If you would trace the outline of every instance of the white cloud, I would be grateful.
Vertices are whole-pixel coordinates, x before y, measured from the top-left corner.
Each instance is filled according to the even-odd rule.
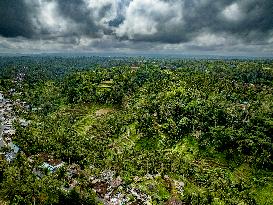
[[[98,24],[105,26],[108,26],[109,21],[110,21],[116,18],[118,14],[118,0],[99,0],[101,1],[95,0],[85,0],[88,10],[89,8],[92,12],[91,13],[92,17],[90,18],[94,18]],[[109,9],[105,12],[103,16],[101,16],[101,12],[104,8],[105,7],[109,7]]]
[[[207,47],[210,46],[214,46],[223,45],[227,43],[227,38],[224,36],[218,35],[211,33],[205,33],[207,32],[199,34],[193,41],[196,43],[197,46],[203,46]]]
[[[57,1],[39,0],[25,0],[25,1],[29,7],[35,8],[36,13],[35,11],[30,15],[35,26],[38,32],[43,32],[41,31],[46,30],[48,32],[50,36],[59,36],[73,30],[74,28],[74,24],[68,19],[63,18],[60,14],[59,16]]]
[[[129,5],[126,11],[125,16],[125,21],[120,25],[116,31],[117,36],[121,37],[126,36],[130,39],[134,39],[135,36],[142,35],[150,35],[154,34],[158,32],[158,24],[163,22],[165,24],[164,27],[168,27],[168,23],[171,25],[178,22],[181,24],[182,18],[180,3],[176,2],[169,2],[158,0],[133,0]]]
[[[237,21],[242,19],[243,17],[243,15],[238,3],[234,3],[230,5],[225,8],[222,12],[222,14],[227,20],[232,21]]]

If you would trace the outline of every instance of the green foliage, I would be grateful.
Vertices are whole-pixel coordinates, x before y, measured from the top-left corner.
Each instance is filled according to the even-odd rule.
[[[13,140],[27,156],[21,155],[11,164],[6,164],[3,159],[0,164],[0,197],[11,204],[29,204],[33,203],[44,204],[94,204],[98,203],[89,181],[91,176],[100,174],[105,170],[112,170],[124,180],[126,186],[133,186],[150,195],[154,204],[164,204],[169,198],[180,198],[185,204],[272,204],[273,138],[273,95],[272,83],[273,77],[271,61],[257,61],[171,60],[149,59],[142,62],[136,70],[129,67],[135,60],[107,61],[111,65],[121,64],[119,66],[108,69],[99,68],[87,70],[87,59],[82,59],[78,69],[73,69],[73,63],[80,59],[68,60],[69,71],[49,69],[39,68],[31,63],[28,68],[20,69],[7,66],[2,76],[13,78],[20,72],[26,72],[26,79],[18,86],[10,79],[1,79],[0,85],[8,96],[8,90],[15,86],[20,95],[14,95],[9,98],[25,100],[33,107],[41,108],[36,111],[27,110],[17,113],[32,121],[27,128],[16,125],[16,135]],[[36,165],[30,164],[27,158],[42,153],[46,153],[69,164],[75,163],[80,166],[81,172],[75,179],[79,182],[72,190],[66,192],[61,188],[68,184],[65,172],[49,174],[39,180],[32,172]],[[186,183],[181,193],[172,184],[175,179]],[[158,178],[146,179],[149,174],[156,175]],[[59,72],[63,73],[56,77],[52,75]],[[61,59],[60,63],[63,67],[65,59]],[[100,114],[96,112],[103,109],[105,113]],[[141,181],[134,181],[137,176]],[[46,72],[38,77],[41,71]],[[7,70],[12,70],[9,76]]]

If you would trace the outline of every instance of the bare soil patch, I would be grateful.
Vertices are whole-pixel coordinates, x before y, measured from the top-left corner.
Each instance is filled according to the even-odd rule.
[[[114,111],[114,110],[109,108],[105,108],[103,109],[97,110],[95,113],[96,117],[99,117],[105,115]]]

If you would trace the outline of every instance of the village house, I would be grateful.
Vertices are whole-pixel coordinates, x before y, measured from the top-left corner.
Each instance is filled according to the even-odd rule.
[[[0,139],[0,150],[3,148],[7,146],[7,145],[3,138],[1,136]]]
[[[4,113],[3,114],[0,110],[0,123],[1,123],[5,120]]]
[[[44,162],[41,167],[42,168],[48,169],[51,173],[55,172],[56,170],[64,165],[64,162],[60,161],[56,163],[48,162]]]
[[[34,169],[33,172],[35,175],[41,178],[45,175],[45,171],[48,171],[49,173],[53,173],[59,169],[60,167],[64,166],[65,163],[63,161],[56,159],[55,159],[51,156],[47,154],[43,153],[32,157],[38,157],[39,160],[42,161],[42,165],[37,168]]]
[[[0,148],[6,148],[6,149],[5,153],[2,153],[8,162],[12,162],[16,157],[20,149],[17,145],[12,142],[12,140],[11,136],[15,134],[16,130],[13,126],[13,121],[16,120],[16,117],[13,112],[12,113],[14,103],[10,100],[4,98],[4,96],[0,91]],[[27,121],[22,121],[22,125],[27,125]],[[12,89],[11,88],[10,92],[14,92],[16,90]],[[19,102],[18,100],[15,102]]]
[[[4,98],[3,94],[1,92],[0,95],[0,103],[3,103],[5,99]]]
[[[7,153],[6,154],[5,156],[7,161],[10,163],[11,162],[15,159],[20,149],[19,147],[10,141],[9,143],[8,141],[7,147],[10,148],[11,151]]]
[[[3,133],[5,135],[9,135],[10,136],[14,135],[16,131],[14,130],[16,129],[6,129],[8,130],[4,130]]]
[[[19,119],[19,122],[22,127],[27,127],[29,124],[31,122],[24,119]]]

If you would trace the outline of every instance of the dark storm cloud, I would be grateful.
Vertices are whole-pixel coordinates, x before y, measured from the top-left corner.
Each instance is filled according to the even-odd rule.
[[[176,9],[181,12],[182,17],[180,22],[172,23],[172,17],[169,13],[163,14],[158,17],[158,12],[149,12],[146,19],[154,19],[157,24],[155,27],[157,31],[152,35],[140,32],[130,31],[131,24],[133,22],[128,21],[130,24],[126,25],[128,30],[120,35],[123,38],[131,39],[137,41],[158,41],[166,43],[177,43],[190,41],[200,34],[203,31],[222,34],[225,33],[240,38],[244,41],[248,42],[257,41],[262,41],[268,38],[273,28],[273,1],[269,0],[262,0],[258,1],[252,0],[223,0],[219,1],[211,0],[187,0],[181,1],[169,0],[163,1],[160,2],[165,2],[167,6],[171,7],[173,4],[177,4]],[[144,9],[145,5],[140,0],[132,14],[127,16],[128,19],[141,14],[138,14],[140,6]],[[166,13],[173,10],[166,10]]]
[[[74,21],[75,22],[77,26],[77,30],[73,32],[78,34],[82,34],[89,35],[92,37],[98,37],[100,28],[96,24],[96,23],[92,17],[92,11],[88,9],[85,1],[83,0],[57,0],[58,4],[59,14]],[[107,12],[107,8],[104,9],[106,10],[101,12]]]
[[[102,19],[114,10],[114,1],[104,2],[97,1],[93,1],[93,4],[96,4],[97,7],[93,8],[89,8],[88,1],[84,0],[56,0],[59,15],[65,18],[70,20],[75,23],[75,28],[71,34],[79,36],[84,35],[94,38],[98,38],[104,35],[112,35],[113,31],[110,27],[117,27],[123,22],[124,18],[123,14],[121,12],[128,3],[128,0],[123,0],[117,3],[117,7],[116,16],[115,16],[107,22],[102,25],[99,21]]]
[[[245,36],[245,40],[250,41],[262,41],[268,37],[273,28],[273,1],[267,0],[262,0],[258,1],[252,0],[243,0],[245,1],[241,1],[242,12],[245,16],[245,19],[234,26],[233,27],[231,31],[240,36],[243,37]]]
[[[16,43],[16,37],[20,38],[20,42],[24,41],[21,37],[25,38],[26,42],[43,41],[55,42],[56,45],[67,45],[64,47],[71,47],[78,46],[88,50],[87,45],[103,49],[112,48],[126,48],[138,49],[142,46],[157,48],[169,44],[174,46],[183,44],[182,48],[202,50],[217,50],[221,49],[234,48],[236,44],[241,46],[256,45],[258,46],[265,45],[267,50],[273,50],[273,0],[267,0],[174,0],[79,0],[0,0],[0,36],[4,39],[13,39],[1,44],[7,46],[12,42]],[[250,49],[255,47],[248,46]]]
[[[33,36],[34,30],[29,17],[29,11],[24,1],[18,0],[1,0],[0,3],[0,35],[6,37],[14,37],[21,36],[29,38]]]
[[[129,4],[132,0],[122,0],[117,3],[117,14],[115,18],[111,20],[110,20],[108,25],[111,27],[117,27],[124,22],[125,18],[124,15],[125,15],[124,13],[126,12],[126,8],[127,8]]]
[[[108,25],[112,27],[117,27],[121,24],[122,24],[125,19],[124,16],[120,16],[122,15],[118,16],[114,19],[108,22],[110,23]]]
[[[198,14],[197,19],[193,18],[189,18],[188,22],[195,22],[193,21],[204,22],[202,26],[205,28],[207,28],[213,32],[225,32],[231,35],[241,38],[245,41],[250,41],[263,40],[267,38],[273,28],[273,1],[267,0],[262,0],[258,1],[254,0],[241,0],[237,1],[226,1],[221,3],[215,4],[211,3],[204,8],[200,8],[195,12]],[[226,18],[223,14],[224,8],[230,9],[229,18],[231,19]],[[194,29],[198,31],[198,28]]]

